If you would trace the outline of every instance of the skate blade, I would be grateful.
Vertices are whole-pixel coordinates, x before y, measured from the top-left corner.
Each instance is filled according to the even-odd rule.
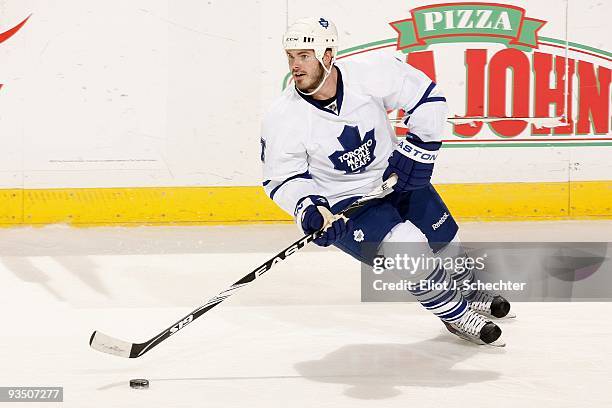
[[[505,347],[506,345],[505,341],[501,337],[491,343],[482,343],[485,345],[495,347]]]
[[[516,314],[511,311],[505,316],[499,318],[485,312],[475,310],[476,312],[490,320],[497,321],[501,321],[509,319],[513,319],[517,317]]]
[[[462,339],[474,344],[495,347],[505,347],[506,345],[505,341],[503,340],[501,336],[498,339],[491,343],[487,343],[483,342],[480,338],[469,336],[457,330],[448,323],[443,321],[442,322],[446,327],[449,332]]]
[[[454,334],[463,339],[467,341],[478,345],[499,348],[501,348],[506,346],[505,342],[501,337],[491,343],[486,343],[481,340],[482,339],[477,338],[473,338],[459,334],[455,333]]]

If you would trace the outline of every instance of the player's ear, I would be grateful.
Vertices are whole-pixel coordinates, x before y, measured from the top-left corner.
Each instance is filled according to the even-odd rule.
[[[329,48],[325,50],[324,57],[323,59],[326,65],[330,64],[332,59],[332,50]]]

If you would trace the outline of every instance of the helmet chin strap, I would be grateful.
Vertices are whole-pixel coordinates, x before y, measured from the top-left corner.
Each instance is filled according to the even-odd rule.
[[[325,74],[319,85],[315,88],[315,90],[311,92],[304,92],[299,89],[296,83],[295,89],[301,94],[306,96],[310,96],[314,94],[320,90],[324,84],[331,73],[335,60],[335,58],[333,58],[330,63],[330,67],[331,68],[327,69],[322,61],[323,60],[318,60],[323,68],[325,72]]]

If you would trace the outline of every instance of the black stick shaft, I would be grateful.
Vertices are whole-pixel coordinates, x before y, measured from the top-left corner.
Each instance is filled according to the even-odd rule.
[[[135,358],[141,356],[163,341],[189,324],[216,306],[235,293],[241,288],[247,285],[266,272],[279,262],[298,251],[309,243],[314,240],[316,232],[303,237],[289,246],[248,274],[233,284],[227,289],[215,296],[183,318],[145,343],[134,344],[130,352],[130,358]]]
[[[151,339],[143,343],[131,343],[129,358],[136,358],[141,356],[213,308],[235,293],[241,288],[253,281],[266,272],[279,262],[284,260],[289,256],[297,252],[313,240],[322,232],[318,231],[301,238],[233,284],[227,289],[217,295]],[[352,210],[361,207],[367,202],[380,197],[391,190],[397,179],[394,175],[386,181],[385,181],[380,188],[369,194],[357,200],[342,211],[337,215],[343,215]],[[102,349],[95,347],[99,350],[113,354],[117,354],[113,350],[117,348],[112,342],[110,346],[106,346]],[[90,339],[90,346],[95,340],[97,331],[94,331]],[[112,339],[116,345],[118,340],[105,336],[105,338]],[[128,343],[120,341],[122,345]]]

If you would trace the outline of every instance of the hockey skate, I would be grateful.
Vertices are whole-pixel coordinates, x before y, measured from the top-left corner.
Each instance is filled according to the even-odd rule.
[[[486,319],[478,313],[472,310],[468,309],[462,317],[457,323],[450,323],[442,321],[450,332],[464,339],[479,345],[489,345],[497,347],[504,347],[505,343],[501,337],[502,331],[496,324]]]
[[[510,302],[500,295],[490,293],[483,291],[477,291],[470,301],[468,301],[470,309],[479,313],[488,318],[502,319],[515,318],[517,315],[510,311],[511,307]]]

